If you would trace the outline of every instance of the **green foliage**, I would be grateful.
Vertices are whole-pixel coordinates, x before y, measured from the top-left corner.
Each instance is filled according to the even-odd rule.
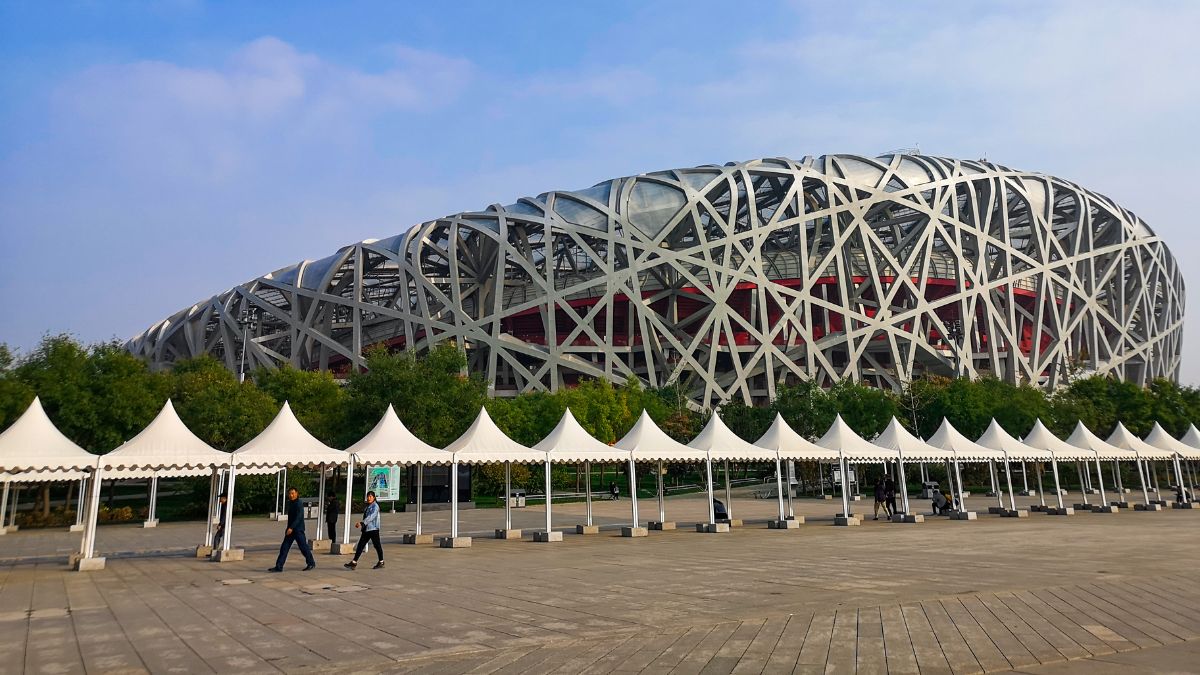
[[[426,355],[419,357],[409,352],[391,353],[382,347],[369,350],[366,355],[366,372],[351,372],[348,379],[343,423],[340,431],[341,447],[347,447],[362,437],[379,421],[389,404],[393,405],[398,416],[415,435],[435,447],[444,447],[464,432],[475,418],[486,397],[487,386],[480,375],[465,375],[466,357],[454,344],[443,343],[431,349]]]
[[[993,418],[1009,433],[1018,436],[1026,434],[1039,417],[1048,423],[1053,419],[1053,412],[1043,392],[1026,384],[1016,386],[998,379],[987,377],[976,380],[931,377],[908,383],[900,397],[903,407],[902,421],[912,428],[913,419],[917,420],[914,431],[925,437],[934,434],[944,419],[948,419],[960,432],[971,438],[977,438],[985,432]]]
[[[299,421],[312,434],[326,444],[336,446],[341,439],[341,429],[347,392],[333,378],[329,372],[305,371],[287,366],[276,369],[261,369],[255,373],[255,383],[260,390],[272,397],[278,405],[288,402]]]
[[[250,383],[239,383],[235,375],[214,358],[204,356],[177,363],[172,371],[174,386],[172,396],[175,408],[183,422],[201,439],[220,450],[232,451],[249,441],[266,427],[278,412],[279,407],[271,397]]]

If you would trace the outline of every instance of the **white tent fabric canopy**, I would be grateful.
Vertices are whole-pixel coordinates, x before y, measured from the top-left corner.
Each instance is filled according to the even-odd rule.
[[[1194,452],[1195,448],[1175,438],[1171,435],[1156,422],[1150,433],[1145,440],[1151,445],[1170,452],[1184,457],[1188,457],[1190,453]]]
[[[1082,421],[1078,421],[1076,426],[1067,442],[1082,448],[1092,450],[1098,458],[1108,460],[1133,460],[1137,457],[1132,451],[1120,448],[1110,444],[1097,436],[1083,425]]]
[[[935,461],[955,458],[953,452],[927,443],[906,430],[894,416],[885,429],[872,443],[881,447],[897,451],[905,461]]]
[[[354,456],[355,462],[360,465],[401,465],[426,464],[434,465],[449,464],[453,459],[452,453],[429,445],[416,436],[404,425],[395,412],[393,407],[390,403],[380,420],[371,431],[344,452]]]
[[[12,480],[39,480],[66,481],[81,478],[80,472],[95,468],[98,457],[88,452],[70,440],[57,429],[45,413],[39,398],[35,397],[29,407],[10,427],[0,434],[0,473],[24,475]]]
[[[1148,443],[1129,431],[1122,423],[1118,422],[1117,426],[1107,439],[1108,443],[1119,448],[1123,448],[1134,452],[1142,459],[1163,460],[1168,459],[1172,456],[1170,451],[1159,448]]]
[[[757,446],[742,439],[726,426],[715,412],[710,418],[704,429],[687,445],[691,448],[707,452],[713,461],[727,460],[739,461],[766,460],[773,460],[777,457],[773,451]]]
[[[616,442],[614,447],[631,452],[635,461],[674,461],[694,462],[707,460],[708,456],[706,452],[692,448],[672,439],[655,424],[644,409],[638,420],[626,435]]]
[[[208,475],[212,468],[227,466],[231,460],[230,454],[213,448],[199,438],[186,427],[174,409],[172,402],[168,400],[153,421],[134,437],[100,459],[100,466],[108,477],[123,478],[154,476],[189,476]]]
[[[836,451],[816,445],[804,438],[788,425],[778,412],[771,425],[763,435],[754,442],[756,446],[770,450],[775,451],[781,460],[817,460],[834,461],[840,458]]]
[[[1185,446],[1189,446],[1190,450],[1181,450],[1180,454],[1187,459],[1192,460],[1200,460],[1200,432],[1194,425],[1190,424],[1188,430],[1180,440]]]
[[[815,444],[842,453],[846,460],[857,462],[880,462],[899,459],[899,454],[896,450],[882,447],[874,444],[864,439],[851,429],[839,413],[828,430]]]
[[[285,467],[296,466],[340,465],[348,462],[352,456],[346,452],[329,447],[311,435],[296,418],[286,401],[274,420],[260,434],[232,453],[232,458],[238,474],[273,473]]]
[[[564,462],[575,463],[588,461],[600,463],[627,462],[630,458],[629,451],[613,447],[599,441],[584,429],[568,408],[556,426],[534,449],[546,453],[550,462]]]
[[[532,449],[513,441],[498,428],[488,414],[485,408],[481,408],[480,413],[467,431],[445,448],[447,452],[453,453],[455,461],[462,464],[482,464],[507,462],[524,463],[543,463],[546,458],[544,452]]]
[[[1018,441],[1010,435],[994,419],[988,429],[978,442],[986,447],[1007,451],[1010,459],[1045,461],[1052,457],[1057,460],[1083,460],[1095,458],[1094,453],[1075,446],[1057,437],[1038,419],[1031,430],[1022,440]]]
[[[957,430],[947,419],[943,417],[943,422],[937,431],[927,442],[931,445],[950,451],[961,461],[979,461],[1004,460],[1005,456],[1002,451],[980,445]]]

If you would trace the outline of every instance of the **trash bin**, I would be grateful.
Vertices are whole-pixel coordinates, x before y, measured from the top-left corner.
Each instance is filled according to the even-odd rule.
[[[526,493],[523,491],[512,491],[509,496],[509,506],[512,508],[526,508]]]
[[[316,499],[302,499],[301,502],[303,510],[303,515],[304,519],[316,519],[320,517],[320,509]]]
[[[934,481],[926,481],[922,483],[921,499],[932,499],[935,492],[939,490],[939,483]]]

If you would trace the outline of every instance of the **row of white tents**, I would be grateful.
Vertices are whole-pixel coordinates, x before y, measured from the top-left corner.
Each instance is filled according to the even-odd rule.
[[[545,440],[528,448],[507,437],[483,410],[463,435],[442,450],[424,443],[404,426],[391,406],[371,432],[344,452],[323,444],[302,427],[286,402],[267,429],[233,453],[219,451],[200,440],[181,422],[170,401],[142,432],[111,452],[98,456],[87,452],[60,433],[35,399],[26,412],[0,436],[0,481],[4,483],[0,514],[5,513],[11,483],[80,480],[83,508],[79,509],[83,534],[77,564],[79,570],[103,567],[103,559],[94,556],[101,480],[175,477],[211,475],[205,547],[212,548],[218,492],[227,492],[226,531],[215,560],[240,559],[241,551],[231,547],[233,498],[237,475],[274,473],[290,467],[320,468],[319,501],[324,504],[326,468],[346,466],[346,511],[339,549],[349,549],[351,496],[355,466],[415,466],[418,470],[416,532],[411,541],[433,541],[421,532],[422,470],[426,465],[450,466],[451,532],[440,542],[445,548],[469,545],[469,538],[459,536],[457,465],[503,463],[506,467],[506,497],[511,491],[511,464],[543,464],[546,494],[545,529],[537,538],[548,541],[562,539],[552,528],[551,463],[583,464],[587,473],[586,522],[579,531],[593,531],[590,471],[593,464],[626,464],[631,492],[631,525],[621,532],[627,536],[643,536],[636,490],[637,464],[657,465],[658,520],[649,524],[655,529],[668,529],[662,479],[664,463],[701,463],[705,468],[709,520],[697,529],[725,531],[713,510],[713,462],[726,462],[726,503],[729,497],[728,462],[775,461],[778,519],[771,527],[790,529],[802,520],[792,516],[791,491],[783,488],[782,461],[814,461],[834,465],[847,477],[852,465],[883,464],[894,472],[898,485],[906,485],[905,464],[944,463],[958,507],[954,517],[974,520],[974,513],[966,511],[960,464],[985,462],[990,467],[999,513],[1018,516],[1010,467],[1012,462],[1050,464],[1058,506],[1048,508],[1041,488],[1042,510],[1064,516],[1074,511],[1063,503],[1057,463],[1076,462],[1082,478],[1094,469],[1101,504],[1089,506],[1085,489],[1082,504],[1097,512],[1112,512],[1116,508],[1105,493],[1102,462],[1112,462],[1114,481],[1120,486],[1119,461],[1136,465],[1145,510],[1156,510],[1166,503],[1148,496],[1159,489],[1152,462],[1165,462],[1186,507],[1196,478],[1192,463],[1200,458],[1200,433],[1193,425],[1181,441],[1156,425],[1144,441],[1120,425],[1104,440],[1079,423],[1068,440],[1057,439],[1039,420],[1022,440],[1007,434],[994,419],[984,435],[972,442],[946,421],[928,441],[914,436],[895,419],[871,442],[858,435],[838,416],[827,432],[815,442],[803,438],[778,415],[766,433],[753,443],[742,440],[714,414],[702,432],[687,445],[670,438],[644,412],[630,431],[612,446],[593,438],[568,411]],[[856,525],[845,480],[840,481],[842,509],[835,523]],[[997,476],[1002,464],[1010,503],[1006,508]],[[505,498],[505,531],[512,532],[511,501]],[[901,490],[903,519],[910,513],[907,490]],[[318,518],[315,540],[323,539],[322,519]]]

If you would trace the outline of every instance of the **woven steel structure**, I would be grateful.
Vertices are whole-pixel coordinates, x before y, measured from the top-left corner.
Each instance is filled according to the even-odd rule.
[[[1053,387],[1069,372],[1109,373],[1138,383],[1178,375],[1184,308],[1184,279],[1166,245],[1139,218],[1107,198],[1053,176],[1012,170],[989,162],[895,154],[872,158],[845,155],[761,160],[659,172],[607,181],[582,191],[553,192],[421,224],[398,236],[353,244],[322,260],[306,261],[245,283],[161,321],[128,343],[128,349],[156,364],[211,353],[236,370],[244,353],[249,367],[282,365],[339,371],[363,365],[363,348],[378,344],[415,351],[449,339],[466,349],[471,369],[485,373],[498,395],[568,386],[582,377],[638,378],[650,387],[679,382],[702,407],[735,397],[748,401],[771,398],[779,383],[812,378],[823,384],[849,377],[892,389],[925,373],[995,377]]]

